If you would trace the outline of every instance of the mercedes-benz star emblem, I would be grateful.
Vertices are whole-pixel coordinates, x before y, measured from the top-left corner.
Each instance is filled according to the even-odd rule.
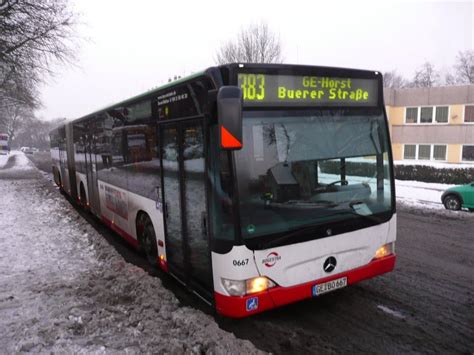
[[[332,257],[327,258],[324,263],[323,267],[324,271],[328,273],[333,271],[335,268],[337,264],[335,257],[330,256]]]

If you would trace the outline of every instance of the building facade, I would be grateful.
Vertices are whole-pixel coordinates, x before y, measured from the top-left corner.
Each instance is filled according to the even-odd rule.
[[[395,89],[384,89],[384,95],[386,108],[390,126],[394,160],[419,161],[429,161],[449,163],[474,163],[474,85],[466,85],[464,86],[453,86],[426,88]]]

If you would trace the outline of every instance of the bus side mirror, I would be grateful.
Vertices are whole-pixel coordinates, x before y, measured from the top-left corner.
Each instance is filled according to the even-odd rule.
[[[217,97],[217,109],[219,132],[219,136],[220,148],[223,150],[240,150],[242,147],[242,93],[240,88],[233,86],[224,86],[219,89]]]

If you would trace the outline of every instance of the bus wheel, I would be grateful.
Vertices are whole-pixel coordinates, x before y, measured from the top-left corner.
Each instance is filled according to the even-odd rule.
[[[54,180],[57,186],[60,187],[61,187],[60,175],[59,174],[56,170],[54,173]]]
[[[84,187],[84,186],[81,182],[80,187],[80,205],[85,209],[87,209],[87,199]]]
[[[63,195],[64,191],[62,184],[61,176],[58,172],[58,182],[57,184],[59,188],[61,195],[62,193]]]
[[[157,260],[157,245],[155,232],[151,221],[148,215],[143,213],[139,217],[137,223],[137,232],[139,241],[140,249],[144,251],[149,263],[156,266]]]

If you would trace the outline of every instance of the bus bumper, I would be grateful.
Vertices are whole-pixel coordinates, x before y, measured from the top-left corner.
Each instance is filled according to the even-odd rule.
[[[215,303],[217,312],[224,316],[235,318],[240,318],[248,316],[291,303],[312,297],[312,287],[316,284],[322,283],[346,276],[348,285],[392,271],[395,265],[396,255],[392,254],[383,258],[375,259],[368,264],[361,267],[321,279],[290,287],[276,287],[263,292],[244,296],[227,296],[215,292]]]

